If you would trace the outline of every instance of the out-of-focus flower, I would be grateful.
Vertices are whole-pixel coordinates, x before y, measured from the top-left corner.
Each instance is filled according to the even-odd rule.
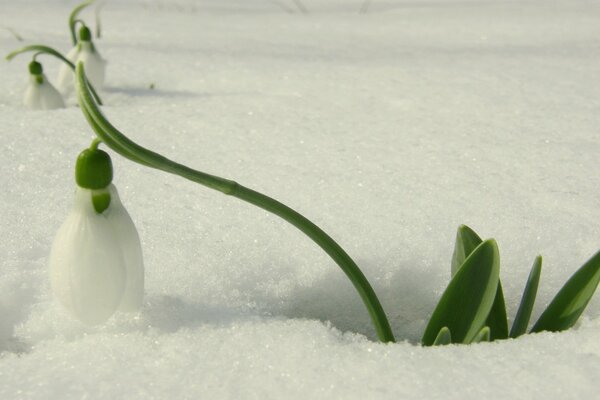
[[[35,110],[47,110],[60,108],[64,108],[65,104],[61,95],[56,89],[48,80],[43,71],[42,65],[36,61],[32,61],[29,65],[29,84],[27,87],[23,100],[24,105],[30,109]]]
[[[96,47],[91,39],[92,37],[89,28],[84,26],[80,29],[79,36],[79,41],[76,46],[71,49],[66,57],[70,61],[75,65],[79,62],[83,62],[87,77],[95,89],[100,90],[104,84],[105,76],[106,61],[100,55]],[[58,78],[58,89],[65,95],[70,94],[74,89],[74,71],[66,64],[60,67]]]
[[[91,325],[103,323],[114,314],[115,310],[132,311],[139,309],[142,303],[144,284],[144,271],[140,241],[135,226],[120,200],[115,186],[111,184],[112,178],[112,164],[108,154],[94,146],[83,151],[78,158],[76,169],[76,180],[78,185],[75,195],[75,203],[71,212],[56,234],[50,256],[50,278],[52,290],[55,296],[71,315],[86,324]]]

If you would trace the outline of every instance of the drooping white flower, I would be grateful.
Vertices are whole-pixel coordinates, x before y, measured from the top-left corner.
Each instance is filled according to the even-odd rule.
[[[123,206],[120,200],[116,187],[112,183],[109,187],[111,198],[111,204],[108,210],[107,217],[115,232],[118,241],[123,252],[127,278],[124,294],[119,306],[119,310],[124,311],[136,311],[141,307],[143,298],[144,286],[144,271],[142,254],[140,240],[135,226],[127,211]]]
[[[85,69],[87,78],[91,83],[95,89],[100,90],[104,84],[105,76],[106,61],[100,55],[96,47],[91,40],[91,34],[88,28],[84,26],[80,30],[79,43],[69,51],[66,58],[75,65],[79,62],[83,62]],[[74,89],[74,71],[67,65],[65,64],[60,67],[57,83],[59,89],[65,96],[70,94]]]
[[[48,110],[60,108],[64,108],[65,104],[61,95],[49,81],[43,72],[41,64],[35,61],[32,61],[29,66],[29,83],[24,94],[23,103],[27,108],[34,110]]]
[[[50,256],[50,278],[52,290],[55,296],[71,315],[86,324],[91,325],[103,323],[118,310],[133,311],[139,309],[142,303],[144,284],[144,270],[140,243],[137,231],[129,215],[121,203],[116,188],[110,182],[112,178],[112,168],[108,154],[95,148],[84,151],[78,159],[76,174],[78,185],[73,209],[58,231],[53,243]],[[110,165],[110,172],[105,166]]]

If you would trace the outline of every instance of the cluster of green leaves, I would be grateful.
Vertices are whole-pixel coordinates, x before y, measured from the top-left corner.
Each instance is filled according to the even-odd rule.
[[[458,230],[451,265],[452,278],[434,311],[422,338],[422,344],[426,346],[459,343],[467,344],[511,338],[515,338],[526,333],[534,305],[541,273],[542,261],[541,255],[535,258],[513,325],[509,332],[505,301],[499,274],[500,261],[498,247],[494,239],[483,240],[469,227],[462,225]],[[543,312],[529,333],[544,331],[562,331],[568,329],[574,325],[591,299],[600,281],[600,250],[578,270],[572,275]]]

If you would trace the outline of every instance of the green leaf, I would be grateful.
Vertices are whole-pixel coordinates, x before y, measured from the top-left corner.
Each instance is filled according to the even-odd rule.
[[[481,329],[473,339],[470,343],[489,342],[491,338],[490,327],[486,326]]]
[[[501,281],[499,280],[494,302],[491,310],[486,321],[486,325],[490,328],[491,334],[491,340],[508,339],[508,321],[505,303]]]
[[[562,331],[568,329],[574,325],[584,310],[594,293],[600,281],[600,250],[589,260],[568,280],[542,314],[530,332],[551,331]]]
[[[435,339],[433,343],[433,346],[443,345],[447,345],[452,343],[452,339],[450,330],[447,327],[443,327],[439,332]]]
[[[451,276],[454,276],[466,259],[478,245],[482,243],[482,240],[472,229],[465,225],[461,225],[458,229],[456,237],[454,252],[452,257],[451,266]]]
[[[526,333],[527,328],[535,301],[540,278],[542,265],[542,256],[537,256],[530,272],[517,313],[510,332],[510,337],[515,338]]]
[[[428,346],[432,345],[441,329],[447,327],[452,333],[452,343],[469,343],[483,327],[493,304],[498,285],[499,267],[499,253],[495,240],[490,239],[481,243],[467,258],[450,282],[434,311],[423,336],[422,341],[423,345]]]
[[[454,252],[452,258],[451,267],[452,277],[458,271],[465,260],[471,253],[482,241],[479,235],[469,227],[465,225],[461,225],[458,229],[456,237]],[[508,322],[504,297],[501,282],[499,281],[493,305],[489,315],[486,321],[486,325],[490,327],[492,340],[503,339],[508,338]]]

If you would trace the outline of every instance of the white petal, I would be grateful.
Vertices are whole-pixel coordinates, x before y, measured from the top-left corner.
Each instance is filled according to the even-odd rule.
[[[30,76],[29,83],[26,89],[23,100],[23,104],[28,108],[34,110],[42,110],[40,91],[39,87],[40,85],[36,80],[35,76]]]
[[[84,64],[87,77],[94,87],[94,88],[99,90],[104,86],[106,61],[102,59],[96,48],[94,48],[90,42],[81,42],[81,50],[77,62],[82,61]]]
[[[126,273],[123,254],[114,233],[114,227],[103,214],[97,214],[93,208],[90,190],[78,188],[74,208],[59,230],[55,238],[50,255],[50,277],[52,289],[56,297],[74,317],[87,324],[91,325],[104,322],[114,313],[121,301],[125,287]]]
[[[112,224],[117,239],[122,250],[125,262],[127,278],[125,292],[118,310],[125,311],[134,311],[139,309],[142,304],[144,289],[144,270],[141,246],[139,236],[136,228],[128,213],[121,203],[116,187],[111,184],[108,189],[111,195],[111,203],[106,213],[108,221]]]
[[[61,93],[66,96],[71,93],[74,89],[74,74],[72,69],[65,63],[61,63],[59,70],[57,81],[57,86]],[[71,49],[67,55],[66,58],[73,63],[76,64],[79,52],[79,46],[77,45]]]
[[[60,108],[64,108],[65,104],[62,96],[54,86],[50,83],[45,75],[43,75],[44,82],[40,86],[40,93],[42,100],[42,105],[43,109],[47,110]]]
[[[48,110],[60,108],[64,108],[65,106],[63,98],[57,90],[50,84],[45,75],[42,75],[43,79],[43,83],[38,83],[35,76],[30,75],[29,84],[25,93],[23,102],[29,109],[38,110]]]
[[[105,73],[106,61],[102,59],[96,48],[89,42],[80,42],[78,45],[71,49],[66,58],[75,64],[81,61],[84,63],[86,75],[96,90],[100,90],[103,86],[105,77]],[[74,89],[75,76],[72,70],[64,63],[59,70],[58,81],[58,89],[65,95],[70,94]]]

